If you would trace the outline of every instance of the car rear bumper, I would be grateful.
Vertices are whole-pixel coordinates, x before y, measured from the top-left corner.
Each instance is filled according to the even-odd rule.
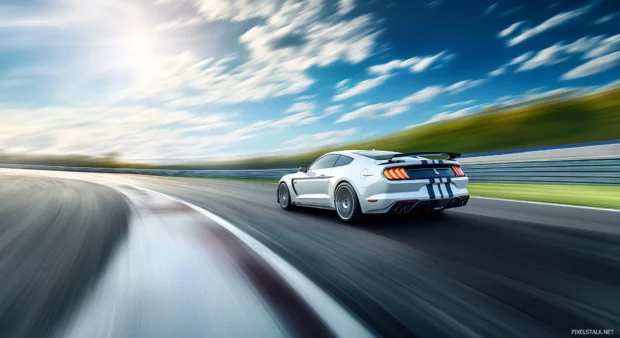
[[[371,210],[364,213],[369,214],[380,214],[385,213],[404,214],[414,212],[429,212],[446,209],[461,207],[467,205],[470,195],[463,195],[458,197],[429,200],[400,200],[393,202],[386,208]]]
[[[447,209],[461,207],[465,206],[469,200],[469,196],[467,195],[458,197],[445,199],[433,200],[419,201],[414,203],[407,201],[403,202],[399,202],[393,205],[388,212],[396,214],[403,214],[425,212],[430,212]]]
[[[467,188],[467,179],[458,181],[455,180],[447,183],[433,184],[429,185],[428,181],[412,183],[406,187],[412,190],[406,191],[390,191],[385,188],[380,190],[387,191],[383,193],[373,194],[368,190],[364,191],[366,196],[363,200],[360,197],[360,204],[363,212],[369,214],[380,214],[394,211],[399,204],[402,208],[409,206],[414,210],[418,210],[428,208],[450,208],[463,206],[462,200],[468,201],[469,195]],[[373,192],[377,191],[377,187],[373,187]]]

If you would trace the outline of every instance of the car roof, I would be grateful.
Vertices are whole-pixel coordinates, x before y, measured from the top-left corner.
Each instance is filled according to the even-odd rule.
[[[344,155],[358,157],[362,157],[371,159],[375,156],[372,155],[400,154],[398,152],[379,150],[371,149],[373,150],[344,150],[334,151],[326,154],[324,155],[333,154]],[[366,156],[366,155],[370,155],[371,156]]]

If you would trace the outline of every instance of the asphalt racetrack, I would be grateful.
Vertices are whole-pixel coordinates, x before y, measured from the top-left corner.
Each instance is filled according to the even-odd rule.
[[[276,202],[276,184],[249,182],[129,175],[87,174],[91,177],[111,178],[179,198],[220,216],[266,246],[301,272],[351,313],[374,335],[388,337],[476,337],[559,337],[571,335],[571,329],[613,329],[620,334],[620,212],[481,199],[472,199],[466,207],[430,217],[403,219],[370,218],[362,226],[349,226],[341,223],[332,211],[301,209],[291,212],[282,210]],[[123,233],[126,209],[112,189],[80,181],[0,175],[0,224],[1,238],[0,324],[4,333],[16,332],[31,337],[59,319],[50,315],[50,309],[62,308],[75,315],[76,307],[70,304],[81,296],[72,286],[97,277],[97,272]],[[63,297],[46,297],[52,288]]]
[[[111,188],[88,182],[44,177],[0,176],[0,337],[47,337],[56,323],[62,321],[83,296],[86,290],[97,280],[111,253],[123,238],[127,228],[128,207],[123,198]]]

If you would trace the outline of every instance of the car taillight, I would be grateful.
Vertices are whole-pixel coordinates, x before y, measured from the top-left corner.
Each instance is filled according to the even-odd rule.
[[[452,168],[453,171],[457,177],[462,177],[466,176],[465,174],[460,167],[461,166],[453,165]]]
[[[400,167],[398,168],[388,168],[383,171],[384,176],[389,180],[395,180],[410,179],[409,175],[407,173],[404,168]]]

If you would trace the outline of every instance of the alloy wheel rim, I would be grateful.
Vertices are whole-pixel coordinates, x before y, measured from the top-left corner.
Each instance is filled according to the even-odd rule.
[[[342,218],[347,219],[351,217],[353,213],[354,208],[353,203],[353,195],[348,187],[341,187],[338,191],[336,198],[336,208],[338,213]]]
[[[280,197],[280,204],[284,207],[288,206],[288,197],[287,190],[286,186],[282,185],[281,184],[279,189]]]

